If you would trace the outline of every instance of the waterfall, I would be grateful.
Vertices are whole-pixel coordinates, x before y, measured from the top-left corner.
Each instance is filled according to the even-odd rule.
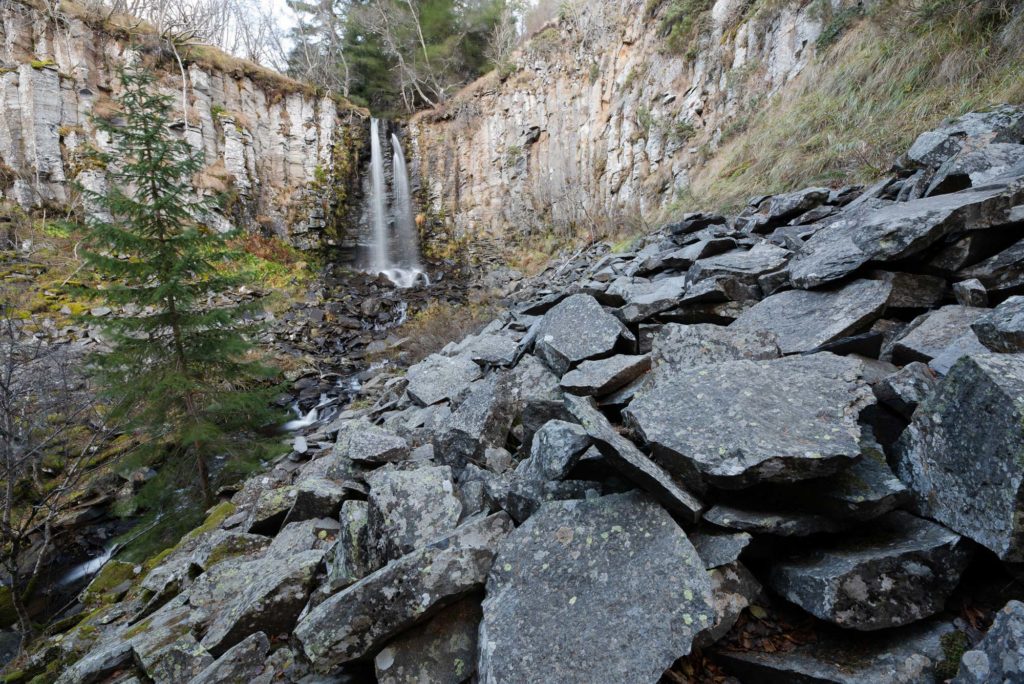
[[[429,285],[429,279],[420,264],[417,229],[414,221],[409,180],[406,163],[399,139],[393,133],[391,140],[394,152],[392,162],[393,193],[390,205],[391,215],[386,214],[387,196],[383,149],[380,133],[380,121],[374,117],[371,121],[371,166],[369,215],[373,235],[368,270],[372,273],[384,274],[395,285],[402,288],[408,288],[420,283]],[[392,247],[389,227],[389,218],[394,222],[396,243]]]
[[[392,133],[394,181],[394,192],[393,213],[396,221],[398,244],[397,254],[399,266],[408,269],[419,269],[419,260],[418,237],[413,213],[407,168],[401,143],[396,134]]]

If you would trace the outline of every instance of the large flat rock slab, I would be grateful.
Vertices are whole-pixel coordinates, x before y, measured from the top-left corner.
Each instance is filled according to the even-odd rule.
[[[970,227],[975,230],[1006,223],[1012,209],[1021,199],[1021,191],[1002,186],[896,203],[864,213],[849,211],[812,236],[789,263],[793,284],[803,288],[813,288],[842,279],[869,262],[898,260],[918,253],[951,233]]]
[[[906,483],[922,513],[988,548],[1006,561],[1024,562],[1024,457],[1024,355],[973,354],[960,359],[941,382],[937,390],[919,405],[913,420],[897,443],[897,475]]]
[[[742,314],[729,328],[741,331],[770,331],[776,335],[780,349],[785,354],[807,352],[866,328],[883,313],[892,292],[892,284],[877,280],[857,280],[835,291],[818,291],[790,290],[770,296]]]
[[[593,297],[582,293],[566,298],[545,314],[537,330],[535,352],[559,377],[581,361],[611,354],[624,330],[622,323],[600,305]]]
[[[611,393],[636,379],[650,368],[651,361],[649,356],[617,355],[610,358],[583,362],[575,369],[566,374],[561,380],[560,385],[565,391],[579,395],[601,396]]]
[[[371,655],[399,633],[428,618],[439,608],[482,588],[489,572],[500,540],[512,530],[512,522],[503,512],[462,526],[451,536],[393,562],[326,600],[306,615],[295,628],[294,635],[317,671],[329,671],[342,664]]]
[[[762,330],[746,330],[709,324],[682,325],[678,324],[666,324],[652,339],[652,366],[689,367],[742,359],[755,360],[776,358],[781,355],[777,338],[774,333]]]
[[[422,406],[429,406],[455,397],[469,384],[481,376],[481,368],[472,359],[465,356],[448,357],[435,354],[408,369],[407,375],[408,385],[406,391],[415,402]]]
[[[765,361],[738,361],[688,368],[660,367],[651,372],[652,379],[622,414],[639,436],[654,446],[657,459],[670,470],[684,473],[694,468],[716,485],[731,488],[740,488],[763,482],[788,482],[828,475],[850,465],[861,453],[858,417],[861,410],[875,401],[862,376],[862,366],[858,361],[823,353]]]
[[[774,564],[767,581],[776,592],[816,616],[845,628],[868,631],[900,626],[926,618],[942,610],[946,599],[955,587],[969,559],[969,552],[959,535],[937,524],[901,511],[896,511],[872,522],[869,528],[860,533],[846,535],[808,552],[799,554]]]
[[[546,504],[503,542],[488,581],[479,642],[478,675],[482,683],[527,682],[587,683],[655,682],[676,659],[689,653],[694,636],[713,622],[710,581],[701,559],[674,520],[650,497],[636,492],[583,501]]]
[[[917,361],[926,363],[941,355],[965,335],[975,336],[970,326],[987,313],[987,309],[954,305],[949,305],[924,314],[914,320],[908,328],[894,343],[892,356],[896,363],[905,364]]]

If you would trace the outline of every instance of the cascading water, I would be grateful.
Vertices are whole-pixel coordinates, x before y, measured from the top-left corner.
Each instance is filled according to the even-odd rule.
[[[394,151],[392,162],[393,192],[390,217],[395,224],[395,244],[393,250],[389,233],[389,217],[386,211],[386,185],[383,148],[380,135],[380,120],[371,119],[371,172],[369,212],[373,235],[369,263],[370,272],[384,274],[396,287],[407,288],[420,284],[430,285],[429,280],[420,263],[417,231],[415,226],[407,167],[400,143],[396,135],[392,134],[392,143]]]

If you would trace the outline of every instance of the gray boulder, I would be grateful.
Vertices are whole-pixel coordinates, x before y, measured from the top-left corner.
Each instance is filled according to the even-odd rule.
[[[989,303],[988,293],[981,281],[976,278],[971,278],[953,284],[952,289],[958,304],[968,307],[987,307]]]
[[[472,384],[468,395],[444,422],[434,439],[434,448],[438,462],[451,466],[459,472],[469,462],[482,463],[487,449],[504,447],[508,434],[517,411],[518,395],[511,373],[503,371],[492,374],[486,378]]]
[[[689,367],[743,359],[756,360],[776,358],[781,355],[775,333],[759,330],[745,330],[708,324],[687,325],[667,324],[655,335],[652,342],[652,366]]]
[[[370,488],[367,521],[368,536],[375,565],[380,566],[422,547],[429,542],[448,536],[457,526],[462,512],[462,505],[455,493],[453,473],[449,466],[425,466],[407,470],[384,468],[373,472],[366,478]]]
[[[938,167],[965,148],[972,149],[984,147],[994,143],[1018,143],[1024,140],[1024,111],[1019,107],[1005,105],[985,112],[970,112],[933,130],[921,134],[915,141],[906,155],[909,161],[919,166]]]
[[[398,559],[328,599],[307,614],[295,628],[294,635],[317,671],[329,671],[340,665],[366,656],[381,648],[393,637],[429,617],[439,608],[482,588],[490,570],[498,544],[512,529],[511,520],[503,513],[465,524],[449,537]]]
[[[687,289],[687,276],[677,276],[648,283],[640,284],[630,287],[623,292],[624,305],[617,312],[620,319],[627,323],[637,323],[676,306]]]
[[[873,386],[874,393],[879,402],[888,406],[909,420],[919,403],[934,391],[937,384],[937,379],[934,373],[923,363],[915,361],[908,364],[895,373],[888,376]]]
[[[529,458],[522,461],[515,471],[516,477],[536,481],[563,480],[582,455],[590,446],[592,442],[586,430],[581,425],[553,419],[535,434]]]
[[[482,684],[501,682],[655,682],[676,659],[689,653],[695,635],[713,623],[709,577],[700,558],[674,520],[650,498],[637,492],[584,501],[547,504],[502,543],[488,581],[479,640],[478,677]]]
[[[421,406],[429,406],[455,397],[470,383],[480,377],[481,369],[473,360],[464,356],[449,357],[434,354],[420,363],[409,368],[406,376],[408,383],[406,391],[411,398]]]
[[[718,276],[728,277],[747,284],[756,285],[760,276],[777,271],[785,265],[791,255],[790,251],[766,242],[760,242],[748,250],[736,250],[715,256],[698,260],[689,268],[688,277],[695,282]]]
[[[482,613],[479,599],[471,597],[449,606],[425,623],[397,637],[375,656],[374,662],[378,684],[461,684],[469,679],[476,670],[477,635]]]
[[[605,359],[582,362],[579,366],[562,377],[560,384],[565,391],[579,395],[603,396],[621,388],[633,381],[647,371],[651,365],[651,358],[647,355],[638,356],[618,355]]]
[[[997,615],[989,631],[977,646],[963,655],[957,676],[952,680],[952,684],[986,684],[999,682],[1007,683],[1024,681],[1024,603],[1012,599]]]
[[[532,355],[525,355],[514,370],[515,382],[520,392],[520,399],[518,422],[522,425],[524,445],[528,447],[534,433],[542,426],[552,419],[569,419],[570,417],[564,407],[564,394],[559,385],[559,379],[538,359]]]
[[[1013,207],[1024,198],[1024,191],[1003,185],[899,203],[868,211],[848,211],[813,235],[790,261],[791,277],[794,284],[803,288],[817,287],[844,278],[868,262],[900,260],[918,253],[950,234],[968,229],[978,230],[1007,223]]]
[[[981,343],[993,351],[1004,353],[1012,353],[1024,351],[1024,296],[1013,296],[1006,300],[992,311],[978,318],[971,326]]]
[[[703,526],[689,533],[689,538],[703,561],[706,569],[711,569],[733,563],[738,559],[741,553],[749,544],[752,539],[752,535],[746,532],[739,532],[719,529],[708,526]]]
[[[785,649],[762,650],[755,644],[754,648],[718,651],[716,657],[745,683],[756,684],[782,683],[845,684],[922,684],[935,681],[938,666],[945,658],[942,637],[955,630],[950,622],[937,619],[898,629],[877,633],[853,634],[845,630],[818,630],[817,639]]]
[[[343,486],[324,477],[314,476],[301,479],[294,486],[295,499],[284,520],[283,525],[315,519],[336,517],[343,500],[350,495],[350,490]]]
[[[612,352],[624,331],[623,325],[591,296],[578,293],[565,299],[545,314],[537,330],[535,353],[559,376],[563,375],[573,366],[583,360],[607,355]]]
[[[235,684],[248,681],[263,672],[266,658],[270,650],[270,643],[267,635],[261,631],[251,635],[230,649],[214,662],[190,680],[188,684]]]
[[[957,191],[971,187],[977,187],[1008,174],[1020,174],[1016,169],[1024,168],[1024,145],[1011,143],[994,143],[978,149],[965,150],[947,161],[938,169],[929,185],[926,194],[931,195]]]
[[[1015,294],[1024,283],[1024,239],[986,259],[957,273],[957,277],[961,279],[976,279],[980,281],[991,296],[1002,294]],[[1015,216],[1017,221],[1024,221],[1024,209],[1018,207]]]
[[[862,364],[852,359],[821,353],[813,355],[762,361],[733,361],[707,366],[687,368],[660,367],[652,372],[652,379],[623,412],[625,420],[645,440],[655,448],[655,457],[670,470],[685,475],[695,469],[719,486],[737,489],[761,482],[787,482],[828,475],[852,464],[861,453],[859,411],[874,403],[874,397],[862,378]]]
[[[914,320],[909,327],[895,342],[892,353],[894,363],[905,364],[915,361],[928,362],[941,354],[957,341],[963,334],[971,332],[970,326],[988,310],[954,305],[949,305],[937,310],[926,313]]]
[[[872,522],[869,529],[788,558],[772,566],[767,582],[776,592],[817,617],[845,628],[868,631],[900,626],[926,618],[942,610],[946,599],[955,587],[969,559],[969,552],[959,535],[939,525],[897,510]]]
[[[571,396],[566,398],[566,407],[587,431],[605,460],[630,480],[659,500],[664,506],[682,519],[694,523],[699,520],[703,507],[699,499],[663,469],[648,458],[629,440],[619,434],[589,398]]]
[[[357,463],[373,466],[405,460],[409,454],[409,446],[406,440],[385,430],[377,427],[366,421],[359,420],[349,424],[339,432],[335,447],[336,453],[347,457]]]
[[[770,296],[742,314],[729,328],[741,331],[770,331],[776,335],[782,353],[787,354],[810,351],[828,343],[857,332],[867,327],[883,314],[892,290],[891,283],[874,280],[857,280],[835,291],[818,291],[790,290]]]
[[[340,528],[337,541],[331,553],[327,569],[327,586],[332,593],[347,587],[366,576],[373,568],[367,531],[367,524],[369,503],[365,501],[351,500],[343,503],[340,514]]]
[[[918,407],[913,420],[896,444],[896,473],[908,486],[921,512],[995,552],[1002,559],[1014,562],[1024,561],[1024,520],[1021,503],[1024,499],[1024,463],[1020,456],[1024,451],[1024,357],[1017,355],[977,354],[961,358],[930,397]]]

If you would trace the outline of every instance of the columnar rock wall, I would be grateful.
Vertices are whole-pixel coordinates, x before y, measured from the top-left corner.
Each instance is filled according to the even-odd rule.
[[[647,0],[602,0],[591,3],[576,21],[567,17],[539,32],[514,58],[515,71],[503,81],[493,72],[454,97],[443,110],[416,115],[410,127],[429,206],[465,230],[505,231],[540,225],[582,226],[597,216],[621,217],[642,215],[652,220],[689,180],[745,100],[776,94],[809,63],[829,12],[840,11],[846,0],[807,3],[795,0],[769,5],[758,0],[716,0],[701,20],[701,37],[686,54],[671,54],[660,31],[660,9],[652,18]]]
[[[194,146],[204,151],[208,169],[197,178],[197,186],[205,192],[225,192],[235,199],[221,222],[230,220],[276,233],[303,247],[317,244],[337,194],[330,182],[336,176],[337,146],[364,136],[359,131],[348,137],[345,127],[363,127],[364,113],[265,70],[227,58],[222,60],[227,71],[186,59],[184,66],[184,94],[188,112],[177,124]],[[70,13],[51,15],[19,2],[0,2],[0,157],[5,165],[3,195],[24,207],[64,206],[73,201],[72,180],[89,187],[102,187],[103,173],[80,162],[84,145],[102,146],[90,116],[115,116],[112,99],[117,93],[117,70],[129,60],[132,40],[147,42],[144,31],[130,39]],[[180,115],[183,95],[182,73],[172,55],[163,57],[158,70],[159,88],[173,96]],[[142,48],[152,57],[159,47]]]

